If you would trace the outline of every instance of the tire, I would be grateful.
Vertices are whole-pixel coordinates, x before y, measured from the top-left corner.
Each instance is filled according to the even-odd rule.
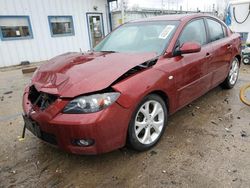
[[[239,70],[240,66],[239,60],[235,57],[232,62],[231,65],[228,75],[224,82],[222,83],[222,87],[226,89],[230,89],[234,87],[237,82],[239,74]]]
[[[156,145],[159,140],[161,137],[165,129],[167,121],[167,117],[168,113],[165,103],[161,97],[155,94],[151,94],[147,96],[139,103],[132,116],[132,118],[129,125],[128,132],[127,143],[128,141],[128,146],[133,149],[139,151],[145,151]],[[158,113],[154,116],[155,109]]]
[[[242,61],[244,64],[250,64],[250,57],[244,57]]]

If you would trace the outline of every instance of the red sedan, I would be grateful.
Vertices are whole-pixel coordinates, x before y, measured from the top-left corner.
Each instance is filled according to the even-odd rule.
[[[51,59],[48,63],[41,66],[34,74],[30,83],[25,89],[23,97],[23,104],[25,127],[42,140],[51,143],[68,152],[79,154],[94,154],[108,152],[122,147],[127,144],[135,150],[143,151],[149,149],[157,143],[162,135],[166,126],[168,117],[178,110],[220,84],[225,88],[231,89],[237,82],[241,58],[240,53],[240,35],[231,32],[225,24],[216,18],[206,14],[193,14],[191,15],[176,15],[162,16],[129,22],[121,26],[108,35],[91,51],[87,53],[67,53]]]

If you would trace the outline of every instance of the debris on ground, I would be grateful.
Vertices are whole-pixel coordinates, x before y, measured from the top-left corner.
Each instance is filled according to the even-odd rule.
[[[117,176],[112,176],[112,180],[114,181],[119,179],[118,178]]]
[[[213,120],[211,120],[211,123],[215,125],[218,125],[218,123],[217,123]]]
[[[228,104],[229,104],[229,102],[228,98],[225,98],[224,101],[225,102]]]
[[[12,91],[8,91],[3,93],[5,95],[12,94],[14,92]]]
[[[153,150],[151,151],[150,152],[151,157],[152,156],[157,154],[157,152]]]
[[[28,61],[21,61],[20,65],[24,66],[25,65],[29,65],[31,63]]]
[[[27,68],[23,68],[22,71],[23,74],[31,73],[36,71],[37,67],[29,67]]]
[[[246,132],[242,130],[241,133],[241,137],[247,137],[248,136]]]
[[[238,180],[238,178],[234,178],[232,181],[234,182]]]
[[[231,173],[236,173],[238,171],[235,169],[233,170],[226,170],[230,173],[233,172]]]

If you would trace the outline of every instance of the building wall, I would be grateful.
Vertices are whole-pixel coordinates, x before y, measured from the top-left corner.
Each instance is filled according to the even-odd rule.
[[[29,16],[33,34],[33,39],[14,40],[4,41],[0,40],[0,67],[15,65],[20,64],[21,61],[27,61],[34,62],[46,60],[63,53],[73,51],[79,51],[80,47],[84,52],[90,49],[86,14],[88,12],[94,12],[103,13],[104,29],[105,36],[108,32],[107,21],[107,0],[1,0],[0,5],[0,15],[24,15]],[[51,36],[49,24],[48,20],[48,16],[52,16],[54,15],[58,16],[69,15],[73,16],[74,29],[75,35],[71,36],[53,37]],[[98,7],[97,11],[94,10],[94,6]]]

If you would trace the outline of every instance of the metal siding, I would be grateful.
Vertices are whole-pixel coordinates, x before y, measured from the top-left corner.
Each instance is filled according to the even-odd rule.
[[[20,64],[21,61],[27,60],[33,62],[41,61],[49,59],[55,56],[66,52],[79,51],[80,47],[84,51],[89,50],[89,42],[86,15],[87,12],[94,12],[93,5],[98,6],[98,13],[103,13],[104,29],[105,34],[107,34],[107,22],[105,8],[106,0],[52,0],[1,0],[0,15],[24,15],[29,16],[33,34],[33,39],[4,41],[0,40],[0,67],[15,65]],[[67,15],[71,15],[73,18],[74,29],[75,35],[71,36],[53,37],[51,35],[48,20],[48,16],[52,16],[55,15],[60,16]]]

